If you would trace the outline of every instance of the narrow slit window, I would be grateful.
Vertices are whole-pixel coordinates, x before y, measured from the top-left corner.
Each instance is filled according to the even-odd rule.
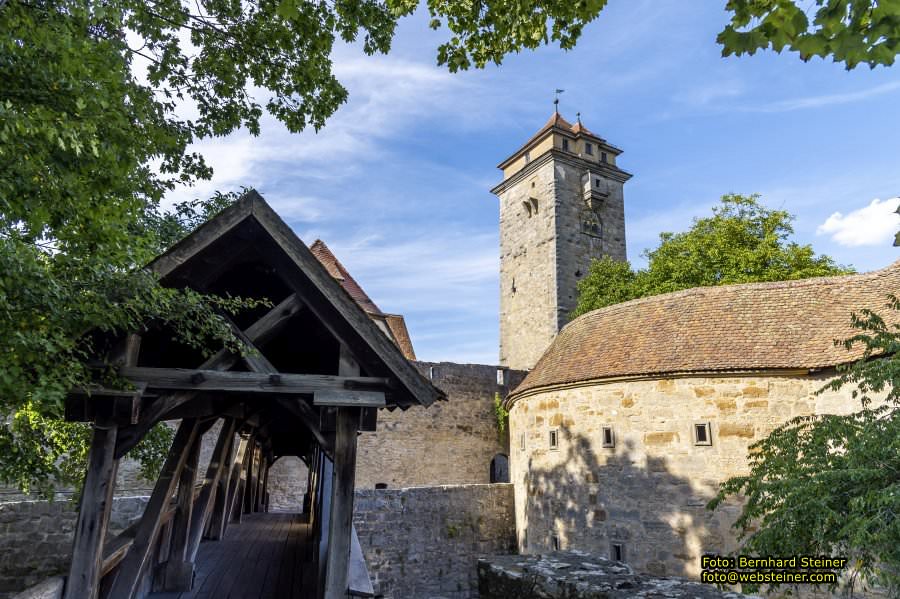
[[[602,427],[601,433],[602,437],[602,447],[607,448],[611,448],[615,447],[615,437],[613,429],[609,426],[604,426],[606,427]]]
[[[526,437],[525,433],[521,433],[520,436],[520,449],[521,451],[525,451],[526,447]]]
[[[625,562],[625,551],[624,544],[620,543],[612,543],[610,550],[610,558],[615,561],[621,562]]]
[[[568,151],[569,149],[569,140],[564,138],[562,141],[562,148],[564,151]]]
[[[694,426],[694,437],[695,445],[711,445],[711,429],[709,423],[696,423]]]
[[[560,540],[558,536],[556,535],[552,535],[551,538],[551,547],[553,551],[560,551]]]
[[[558,449],[558,430],[554,429],[549,431],[549,443],[550,449]]]

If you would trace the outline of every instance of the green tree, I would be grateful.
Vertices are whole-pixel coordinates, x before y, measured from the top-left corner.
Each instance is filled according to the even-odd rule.
[[[572,316],[577,316],[598,308],[636,298],[690,288],[738,283],[787,280],[850,273],[852,269],[837,265],[830,257],[823,255],[816,256],[811,246],[790,241],[793,217],[785,211],[769,209],[760,203],[758,195],[729,194],[722,197],[719,205],[713,208],[713,216],[695,219],[691,229],[682,233],[661,232],[659,246],[643,254],[648,260],[648,268],[635,270],[627,263],[606,258],[592,263],[589,273],[579,284],[579,302]]]
[[[723,47],[723,55],[754,54],[757,50],[770,48],[779,53],[785,48],[798,53],[802,60],[807,61],[815,56],[824,58],[830,56],[836,62],[844,63],[848,71],[861,63],[874,67],[880,65],[892,65],[900,51],[900,4],[895,0],[818,0],[803,3],[793,0],[729,0],[725,8],[732,13],[731,22],[719,35],[717,40]]]
[[[348,95],[332,73],[331,53],[336,41],[358,42],[364,53],[388,52],[398,19],[414,10],[419,2],[398,0],[277,1],[183,0],[5,0],[0,5],[0,221],[0,480],[50,494],[54,482],[71,483],[83,458],[85,429],[59,422],[66,390],[90,383],[92,374],[84,365],[93,348],[83,332],[139,330],[154,321],[180,332],[183,342],[211,350],[236,342],[217,311],[239,309],[246,300],[208,297],[185,290],[164,289],[140,267],[192,225],[209,215],[203,206],[184,207],[189,213],[160,214],[160,201],[176,184],[189,184],[212,175],[201,156],[188,150],[196,140],[226,135],[242,127],[256,135],[265,109],[292,131],[321,127]],[[453,70],[500,60],[504,53],[554,40],[569,48],[605,3],[573,3],[555,0],[538,10],[537,5],[508,6],[504,0],[493,0],[480,11],[464,0],[429,5],[437,22],[442,18],[455,36],[438,51],[439,61]],[[139,452],[152,467],[165,443],[158,441]],[[137,59],[148,64],[145,75],[138,75]],[[179,115],[184,105],[195,114],[191,119]]]
[[[805,416],[792,419],[749,448],[749,474],[727,480],[708,507],[713,510],[729,498],[743,499],[741,513],[734,526],[743,542],[741,553],[759,555],[827,555],[846,556],[855,574],[888,587],[895,594],[900,593],[900,325],[890,324],[873,311],[863,310],[852,315],[852,322],[858,333],[841,343],[846,347],[863,346],[864,354],[858,361],[838,368],[840,374],[817,393],[853,386],[852,397],[859,400],[861,409],[848,415]],[[888,312],[900,311],[900,300],[892,295],[887,306]]]

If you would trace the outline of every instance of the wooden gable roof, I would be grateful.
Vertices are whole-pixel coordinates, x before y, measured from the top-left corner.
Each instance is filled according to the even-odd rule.
[[[191,287],[200,291],[226,291],[235,295],[235,290],[217,287],[217,282],[230,267],[252,253],[256,260],[255,270],[266,269],[268,279],[276,279],[299,298],[302,303],[336,340],[346,346],[368,376],[388,378],[392,384],[387,406],[405,408],[417,404],[427,406],[436,401],[446,399],[446,395],[424,378],[406,358],[401,351],[380,329],[310,250],[257,192],[250,190],[233,205],[224,210],[152,262],[150,266],[160,277],[164,285]],[[254,289],[253,280],[244,280],[236,291]],[[263,290],[272,286],[261,278],[259,287]],[[270,297],[276,303],[284,298]]]

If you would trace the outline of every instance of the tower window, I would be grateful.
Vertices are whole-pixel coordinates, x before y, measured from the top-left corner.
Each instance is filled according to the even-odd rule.
[[[526,164],[530,162],[531,160],[530,152],[528,151],[526,151],[524,155],[524,159]]]
[[[601,152],[601,162],[606,163],[608,162],[607,152]]]
[[[611,543],[610,548],[610,558],[615,561],[621,562],[625,562],[625,548],[623,543]]]
[[[607,448],[611,448],[615,447],[615,437],[614,432],[611,426],[604,426],[601,430],[601,441],[602,447]]]
[[[558,430],[554,429],[549,431],[549,445],[550,449],[558,449]]]
[[[591,143],[585,143],[585,153],[589,155],[593,155],[593,147]]]
[[[703,445],[707,446],[712,444],[711,439],[711,432],[710,423],[696,423],[694,426],[694,441],[695,445]]]
[[[568,151],[569,149],[569,140],[564,138],[563,137],[562,144],[562,148],[564,151]]]
[[[595,186],[598,188],[600,188],[602,183],[601,179],[597,178],[595,180]]]

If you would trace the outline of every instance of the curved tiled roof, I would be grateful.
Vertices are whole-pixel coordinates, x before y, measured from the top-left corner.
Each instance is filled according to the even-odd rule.
[[[861,347],[849,352],[842,346],[835,346],[834,340],[847,338],[855,332],[850,326],[850,312],[864,308],[874,309],[886,316],[887,293],[900,294],[900,260],[885,269],[863,274],[782,282],[759,283],[697,288],[634,300],[596,310],[581,316],[565,327],[513,395],[540,387],[608,378],[679,373],[768,369],[819,369],[852,361],[862,355]]]

